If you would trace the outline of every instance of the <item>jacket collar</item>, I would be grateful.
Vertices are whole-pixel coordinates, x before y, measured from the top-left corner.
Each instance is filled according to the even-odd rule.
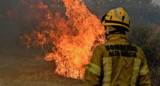
[[[109,34],[111,35],[107,36],[107,40],[111,40],[120,39],[127,39],[126,36],[127,35],[119,34]]]

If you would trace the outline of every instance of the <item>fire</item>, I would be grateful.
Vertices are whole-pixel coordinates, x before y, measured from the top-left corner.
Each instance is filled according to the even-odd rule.
[[[49,6],[43,5],[43,2],[40,2],[37,6],[40,8],[46,9],[48,11],[45,15],[46,20],[45,21],[41,21],[40,25],[33,31],[29,34],[25,34],[21,39],[26,39],[24,43],[28,46],[26,47],[34,46],[41,47],[47,55],[43,58],[47,61],[55,60],[54,61],[56,62],[56,67],[57,65],[55,72],[60,75],[68,77],[70,77],[78,79],[83,79],[84,74],[85,70],[85,67],[88,63],[91,57],[94,48],[99,44],[104,42],[105,41],[104,32],[105,32],[103,27],[101,24],[99,19],[93,14],[88,10],[83,0],[57,0],[63,2],[66,9],[65,17],[62,17],[59,12],[54,13],[50,12],[52,11],[46,8]],[[49,53],[48,48],[45,47],[48,47],[52,49]],[[44,6],[42,7],[39,6]]]

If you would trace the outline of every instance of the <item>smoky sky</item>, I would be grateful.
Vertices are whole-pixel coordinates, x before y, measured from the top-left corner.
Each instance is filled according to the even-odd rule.
[[[45,19],[44,17],[48,10],[50,10],[54,12],[58,12],[56,11],[60,10],[62,11],[58,11],[63,15],[65,14],[65,10],[63,6],[62,8],[63,3],[62,2],[58,2],[51,0],[43,0],[45,1],[37,0],[1,0],[0,3],[0,30],[1,28],[0,34],[1,42],[1,46],[16,46],[20,44],[21,44],[19,39],[24,33],[29,34],[29,32],[35,29],[39,23],[40,21],[44,21]],[[44,2],[42,3],[48,7],[45,8],[38,8],[38,5],[41,3],[39,2]],[[62,6],[58,7],[56,6],[60,5]],[[55,7],[51,7],[51,6],[55,6]]]
[[[100,18],[106,13],[107,13],[109,10],[114,9],[118,7],[123,7],[127,12],[128,13],[131,20],[131,24],[159,24],[160,20],[159,21],[160,17],[160,10],[159,6],[158,6],[154,4],[151,3],[153,3],[152,0],[93,0],[95,1],[91,0],[85,0],[86,5],[89,10],[94,14]]]
[[[4,49],[4,48],[9,50],[12,48],[19,48],[19,46],[24,46],[20,39],[20,36],[23,36],[24,34],[28,34],[37,27],[38,24],[39,26],[40,21],[45,21],[45,17],[44,16],[47,12],[48,10],[52,12],[54,17],[54,13],[59,12],[60,12],[61,16],[64,17],[65,17],[65,8],[63,2],[54,0],[0,0],[0,47],[1,49],[0,50]],[[85,3],[88,9],[100,19],[101,19],[104,14],[111,9],[116,8],[121,6],[122,7],[127,11],[130,17],[132,25],[133,24],[145,24],[149,25],[150,24],[154,24],[158,25],[160,21],[160,10],[158,6],[153,6],[155,5],[151,4],[151,0],[84,0]],[[38,7],[41,2],[47,7],[42,8]]]

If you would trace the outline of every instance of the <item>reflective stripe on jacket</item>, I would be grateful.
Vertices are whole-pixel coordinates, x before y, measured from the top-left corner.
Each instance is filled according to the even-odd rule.
[[[149,72],[146,59],[144,54],[142,50],[137,46],[127,41],[125,35],[118,34],[114,34],[109,36],[107,42],[104,44],[98,45],[95,49],[93,53],[92,57],[89,63],[86,67],[84,83],[85,83],[85,86],[151,86],[150,80],[148,76],[148,72]]]

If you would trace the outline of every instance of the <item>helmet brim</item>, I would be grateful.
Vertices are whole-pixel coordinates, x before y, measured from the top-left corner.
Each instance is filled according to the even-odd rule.
[[[130,28],[124,25],[116,23],[106,23],[105,27],[106,26],[121,26],[127,29],[125,30],[129,32]]]

